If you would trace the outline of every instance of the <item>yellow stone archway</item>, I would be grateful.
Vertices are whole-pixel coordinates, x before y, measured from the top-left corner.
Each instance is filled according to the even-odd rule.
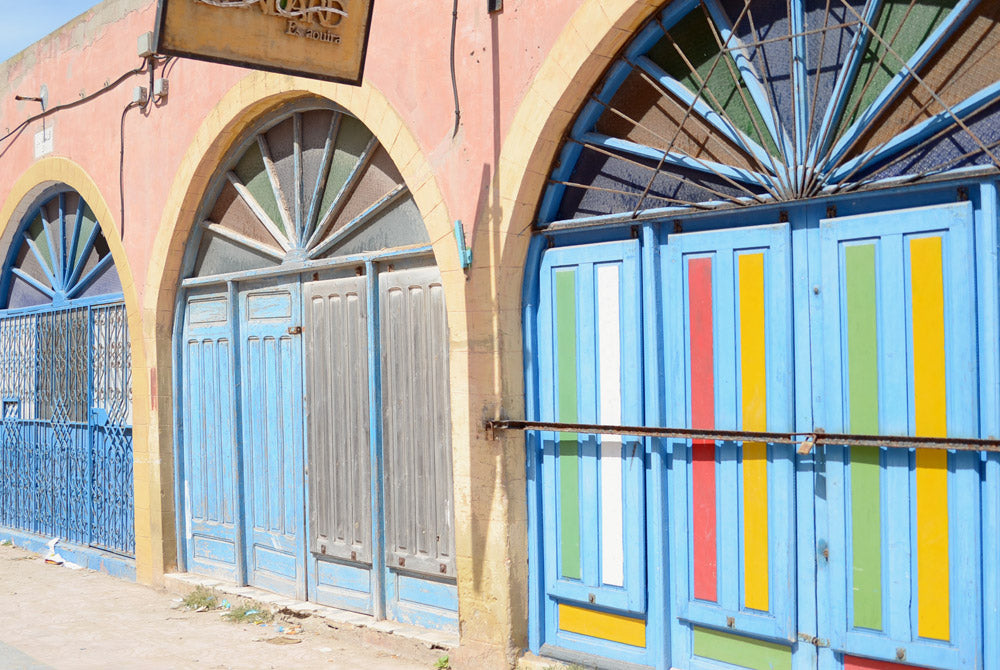
[[[150,392],[141,315],[138,296],[128,259],[119,234],[119,224],[95,182],[80,165],[65,157],[46,157],[34,163],[15,182],[0,212],[3,239],[10,240],[12,230],[21,223],[18,212],[39,189],[48,185],[63,184],[78,192],[94,213],[109,247],[122,287],[128,322],[132,361],[133,427],[133,463],[136,577],[138,581],[147,582],[151,580],[156,561],[154,538],[157,534],[161,514],[156,460],[147,448],[150,422]]]
[[[223,96],[199,127],[172,181],[151,254],[142,304],[146,340],[150,352],[147,377],[155,380],[150,451],[156,453],[162,470],[161,490],[164,503],[160,520],[159,550],[166,569],[176,564],[177,549],[173,477],[173,354],[172,331],[183,252],[215,170],[241,136],[269,111],[285,103],[306,98],[322,98],[338,104],[363,122],[377,137],[399,169],[422,216],[434,249],[436,262],[442,274],[453,352],[451,360],[452,392],[465,386],[460,348],[454,344],[465,340],[465,311],[451,309],[451,305],[464,305],[465,280],[458,259],[451,220],[431,167],[419,149],[416,140],[382,93],[369,84],[358,87],[256,71],[240,81]],[[454,423],[469,423],[461,418],[463,404],[453,402]],[[157,582],[162,581],[163,568],[154,577]]]

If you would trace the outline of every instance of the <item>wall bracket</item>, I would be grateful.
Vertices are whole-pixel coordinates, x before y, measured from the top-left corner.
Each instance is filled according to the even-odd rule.
[[[461,220],[456,220],[454,226],[454,233],[456,240],[461,267],[466,270],[471,266],[472,258],[472,251],[466,244],[464,229]]]

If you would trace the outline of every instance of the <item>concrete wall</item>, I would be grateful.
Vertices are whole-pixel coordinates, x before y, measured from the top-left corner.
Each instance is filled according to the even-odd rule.
[[[146,75],[133,75],[95,98],[32,123],[0,142],[0,247],[5,249],[37,186],[59,180],[80,191],[99,216],[123,281],[133,340],[137,573],[140,582],[159,583],[176,561],[172,474],[173,470],[171,332],[181,254],[213,171],[241,131],[277,104],[306,95],[328,97],[360,118],[389,150],[423,214],[444,279],[451,332],[451,375],[457,548],[462,648],[454,660],[463,665],[508,666],[526,642],[527,573],[524,441],[519,434],[488,441],[481,424],[490,417],[523,415],[520,296],[524,259],[537,203],[563,133],[610,59],[661,2],[653,0],[507,0],[503,13],[488,15],[485,2],[460,2],[454,54],[460,118],[457,128],[450,64],[452,1],[428,0],[418,3],[376,2],[363,86],[353,87],[180,59],[165,68],[171,91],[165,103],[125,112],[134,86],[149,85]],[[108,0],[0,66],[0,137],[40,110],[37,103],[14,101],[14,94],[35,95],[46,84],[50,107],[80,100],[142,64],[136,54],[136,37],[154,28],[154,0]],[[455,218],[463,221],[475,254],[471,270],[460,269],[451,227]],[[43,124],[53,132],[53,153],[36,159],[33,138]],[[123,204],[118,184],[122,127],[124,131]]]

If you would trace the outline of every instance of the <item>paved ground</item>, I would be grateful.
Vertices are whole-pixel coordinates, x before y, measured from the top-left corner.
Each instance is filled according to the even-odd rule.
[[[432,648],[429,643],[348,625],[340,625],[318,617],[299,618],[283,614],[266,626],[230,623],[222,619],[218,611],[195,612],[181,607],[176,596],[85,569],[75,570],[45,564],[39,555],[10,546],[0,546],[0,669],[9,670],[136,668],[146,669],[201,668],[209,669],[248,668],[326,668],[428,670],[447,652]]]

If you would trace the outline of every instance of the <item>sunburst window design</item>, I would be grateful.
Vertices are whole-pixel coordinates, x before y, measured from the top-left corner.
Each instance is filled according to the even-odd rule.
[[[673,208],[710,208],[802,199],[899,180],[914,181],[945,173],[1000,169],[1000,3],[977,0],[676,0],[654,17],[623,52],[583,108],[565,142],[541,208],[540,222]]]
[[[94,213],[80,195],[72,191],[66,191],[48,198],[29,214],[13,243],[2,278],[0,307],[14,309],[53,304],[60,305],[72,300],[120,294],[123,290],[107,244]]]
[[[420,214],[400,174],[383,146],[359,120],[337,110],[322,109],[294,112],[253,136],[220,177],[217,196],[201,224],[202,232],[192,275],[203,276],[264,268],[286,263],[301,263],[384,249],[429,243]]]

